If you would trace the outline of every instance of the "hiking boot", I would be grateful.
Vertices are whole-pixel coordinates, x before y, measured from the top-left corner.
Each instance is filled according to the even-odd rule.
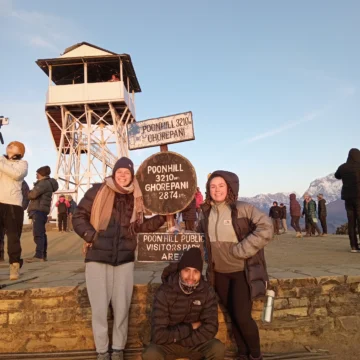
[[[302,236],[303,235],[299,232],[296,232],[296,238],[301,238]]]
[[[42,262],[46,261],[42,258],[39,258],[34,256],[34,257],[29,258],[25,259],[25,262],[28,263]]]
[[[111,360],[122,360],[124,359],[124,355],[122,350],[120,351],[113,350],[113,352],[111,356]]]
[[[12,263],[14,264],[10,264],[10,280],[18,280],[19,278],[20,263]]]
[[[111,360],[109,353],[103,353],[105,354],[98,353],[97,356],[97,360]]]

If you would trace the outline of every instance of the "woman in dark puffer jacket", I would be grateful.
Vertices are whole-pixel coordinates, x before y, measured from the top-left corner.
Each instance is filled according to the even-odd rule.
[[[141,191],[134,175],[134,166],[130,159],[123,157],[117,161],[114,167],[112,176],[105,179],[104,183],[95,185],[85,193],[84,197],[80,202],[73,216],[73,227],[75,232],[85,240],[84,247],[86,255],[86,281],[88,294],[92,310],[92,325],[98,360],[110,360],[108,349],[109,344],[107,314],[110,301],[114,312],[112,350],[112,360],[123,360],[123,352],[127,339],[128,317],[133,288],[133,275],[137,232],[154,232],[165,223],[165,216],[156,216],[144,221],[144,210]]]
[[[260,349],[260,343],[258,327],[251,315],[252,305],[252,299],[265,296],[268,279],[263,247],[273,238],[273,226],[270,218],[250,204],[241,201],[237,201],[239,189],[239,180],[236,174],[225,171],[214,171],[207,182],[205,203],[202,208],[198,231],[205,234],[208,262],[209,278],[219,296],[220,300],[227,309],[232,321],[232,327],[238,349],[238,359],[263,360]]]

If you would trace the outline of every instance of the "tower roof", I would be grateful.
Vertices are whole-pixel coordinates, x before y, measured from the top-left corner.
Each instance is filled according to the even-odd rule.
[[[98,64],[104,66],[108,66],[108,68],[120,69],[120,59],[122,62],[124,75],[129,78],[130,86],[130,90],[134,90],[134,92],[141,92],[141,90],[130,55],[126,54],[118,54],[96,46],[86,42],[81,42],[66,48],[63,54],[59,58],[41,59],[37,59],[36,63],[49,77],[49,65],[56,66],[58,67],[57,72],[52,74],[52,81],[57,85],[61,85],[63,79],[70,75],[74,70],[73,65],[80,65],[84,63],[93,64]]]

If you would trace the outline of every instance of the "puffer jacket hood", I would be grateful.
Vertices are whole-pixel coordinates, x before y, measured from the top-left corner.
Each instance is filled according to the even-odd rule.
[[[359,163],[360,165],[360,150],[355,148],[352,148],[349,152],[348,156],[347,163]]]
[[[207,182],[206,187],[207,193],[210,193],[210,182],[213,178],[217,177],[221,177],[225,180],[227,184],[231,189],[236,198],[238,198],[239,192],[239,180],[238,176],[234,173],[227,171],[221,170],[217,170],[212,173]]]
[[[294,217],[296,216],[300,217],[301,215],[301,207],[299,203],[296,198],[296,194],[292,193],[291,195],[290,193],[290,216]]]
[[[53,179],[55,178],[50,178],[49,180],[53,189],[54,189],[54,193],[55,192],[58,190],[59,186],[57,180]]]

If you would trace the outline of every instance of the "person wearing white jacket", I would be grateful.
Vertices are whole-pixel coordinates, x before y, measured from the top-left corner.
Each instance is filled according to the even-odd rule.
[[[28,172],[28,163],[22,159],[25,153],[25,147],[21,142],[14,141],[9,144],[6,149],[6,155],[0,157],[0,232],[6,231],[8,242],[8,251],[10,267],[10,280],[17,280],[19,277],[19,271],[23,263],[21,256],[21,247],[20,240],[24,217],[24,212],[22,206],[23,197],[22,192],[22,183]]]

